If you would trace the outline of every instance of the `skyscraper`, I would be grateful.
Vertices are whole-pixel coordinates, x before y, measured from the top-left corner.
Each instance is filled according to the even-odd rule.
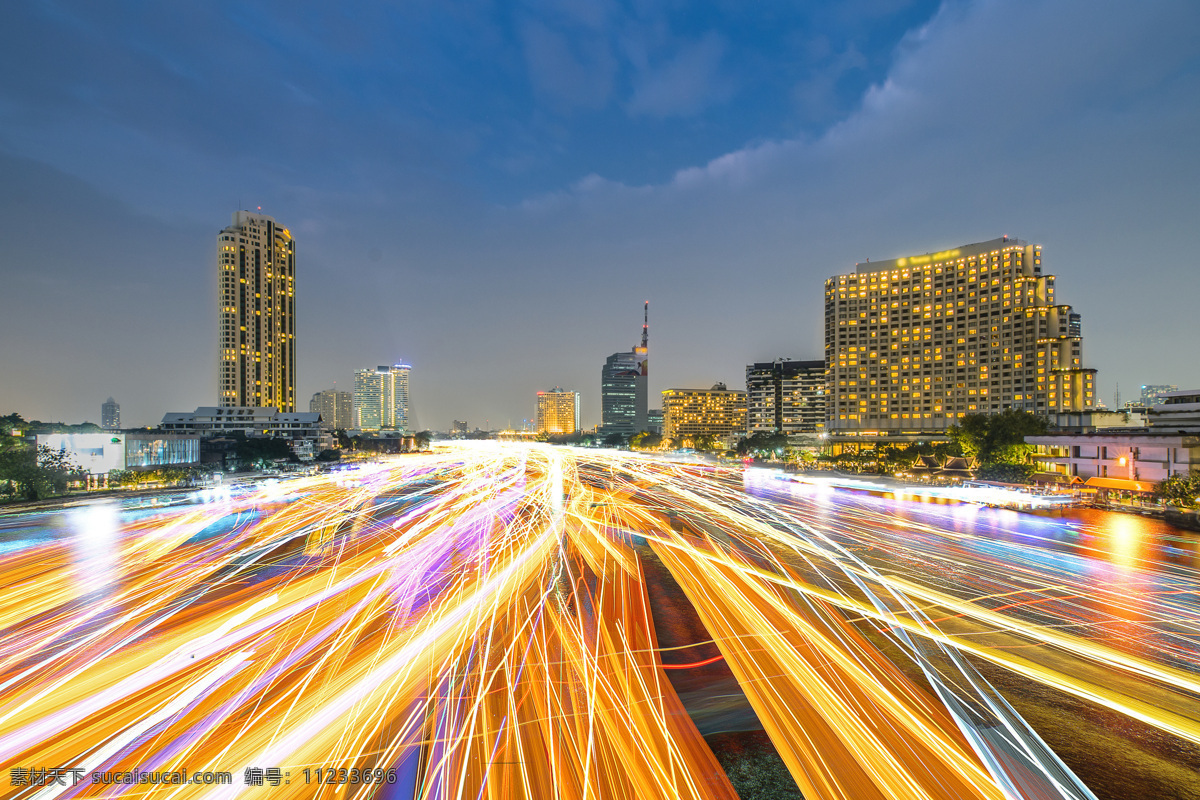
[[[310,401],[310,411],[321,414],[323,427],[334,430],[354,428],[353,413],[353,401],[351,392],[332,390],[323,390],[314,394]]]
[[[285,412],[294,412],[296,383],[294,284],[295,245],[289,230],[277,225],[272,217],[247,211],[233,213],[232,224],[220,232],[218,239],[218,255],[220,350],[218,405],[222,407],[270,407]]]
[[[747,401],[747,432],[751,434],[760,432],[793,434],[817,432],[825,426],[825,361],[795,361],[788,359],[778,359],[772,362],[761,362],[748,365],[746,369]]]
[[[354,427],[366,430],[390,429],[407,430],[409,423],[409,374],[412,368],[405,363],[358,370],[355,374],[353,408]]]
[[[564,390],[560,387],[555,387],[549,391],[537,391],[536,427],[537,433],[556,434],[572,434],[579,430],[579,414],[580,400],[578,392]]]
[[[120,406],[111,396],[102,404],[101,413],[101,427],[106,430],[118,430],[120,427]]]
[[[894,436],[940,434],[967,413],[997,413],[1009,407],[1041,414],[1075,411],[1095,407],[1094,370],[1082,367],[1081,317],[1055,299],[1055,277],[1042,272],[1042,247],[1005,237],[942,252],[859,264],[854,274],[834,276],[825,283],[828,425],[831,433],[844,432]]]
[[[612,354],[602,367],[601,386],[601,418],[602,432],[606,434],[618,433],[627,436],[649,429],[648,404],[648,301],[644,307],[644,321],[641,342],[631,350]]]

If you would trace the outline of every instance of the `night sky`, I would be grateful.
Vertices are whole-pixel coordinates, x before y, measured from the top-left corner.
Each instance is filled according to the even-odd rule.
[[[156,424],[164,413],[215,404],[217,341],[215,238],[239,206],[272,215],[297,237],[298,407],[322,387],[351,388],[353,369],[404,360],[411,364],[415,426],[445,430],[455,418],[496,428],[534,415],[534,391],[558,385],[581,391],[584,425],[599,422],[599,371],[606,356],[636,344],[643,300],[651,301],[651,404],[665,387],[744,386],[744,365],[755,360],[823,358],[823,280],[862,261],[924,253],[1007,235],[1042,244],[1059,297],[1084,315],[1084,365],[1098,368],[1101,399],[1134,399],[1142,382],[1200,387],[1200,248],[1200,2],[1142,2],[680,2],[579,0],[522,3],[68,2],[0,2],[0,412],[47,420],[99,422],[99,406],[110,394],[120,401],[125,425]]]

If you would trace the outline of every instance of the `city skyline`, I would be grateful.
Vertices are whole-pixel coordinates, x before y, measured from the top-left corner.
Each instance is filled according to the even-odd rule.
[[[411,57],[430,66],[430,82],[411,81],[387,62],[410,20],[377,15],[331,20],[306,7],[289,18],[242,17],[214,55],[207,50],[230,11],[208,8],[186,20],[166,8],[143,14],[30,4],[4,8],[1,132],[0,257],[8,290],[0,303],[0,339],[21,344],[0,353],[0,404],[27,417],[92,422],[100,401],[119,392],[124,425],[155,424],[166,410],[210,404],[218,353],[213,332],[213,234],[235,209],[257,209],[289,224],[299,243],[297,398],[350,379],[356,365],[407,360],[422,370],[412,406],[422,428],[446,429],[451,419],[524,419],[530,388],[558,383],[582,387],[582,425],[601,421],[594,365],[629,335],[625,310],[648,298],[657,306],[653,396],[672,386],[734,385],[748,362],[821,351],[821,282],[866,258],[885,259],[1012,234],[1040,243],[1088,325],[1087,365],[1099,369],[1098,398],[1110,404],[1117,385],[1200,385],[1200,369],[1189,355],[1200,326],[1188,304],[1196,279],[1188,244],[1200,163],[1189,140],[1200,108],[1192,53],[1200,14],[1186,2],[1105,8],[1080,32],[1076,4],[909,3],[857,16],[835,11],[691,12],[572,11],[542,7],[467,23],[436,11],[409,28],[432,35]],[[207,111],[220,96],[236,111],[256,108],[264,86],[275,92],[274,120],[255,111],[236,127]],[[481,40],[480,62],[453,67],[454,42]],[[255,81],[231,82],[238,69],[255,71]],[[495,98],[474,113],[471,97]]]

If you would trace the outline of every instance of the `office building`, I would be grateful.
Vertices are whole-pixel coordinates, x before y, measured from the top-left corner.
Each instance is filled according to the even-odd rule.
[[[120,419],[120,405],[110,396],[102,405],[101,410],[101,428],[105,430],[119,430],[121,426]]]
[[[747,403],[747,433],[784,433],[788,435],[819,432],[825,427],[825,361],[795,361],[788,359],[778,359],[772,362],[760,362],[748,365],[746,369]]]
[[[746,391],[730,390],[722,383],[717,383],[710,390],[690,389],[669,389],[662,392],[663,438],[687,444],[700,436],[711,436],[724,447],[731,447],[746,432],[747,396]]]
[[[222,407],[268,407],[287,412],[296,411],[296,380],[294,279],[295,244],[288,229],[276,224],[272,217],[247,211],[238,211],[233,214],[232,224],[220,232],[218,239],[218,294],[221,306],[219,320],[220,355],[218,405]]]
[[[329,430],[339,430],[350,429],[354,427],[353,414],[353,397],[351,392],[334,390],[321,390],[314,394],[310,401],[310,412],[320,414],[322,419],[322,426]]]
[[[1178,392],[1178,386],[1172,385],[1142,385],[1141,390],[1140,406],[1148,408],[1162,402],[1161,397],[1168,393]]]
[[[1081,319],[1069,306],[1057,302],[1054,276],[1043,273],[1041,246],[1005,237],[937,253],[859,264],[854,274],[835,276],[826,281],[827,426],[832,434],[918,438],[941,434],[966,413],[995,413],[1011,407],[1043,415],[1089,409],[1096,406],[1095,370],[1083,368]]]
[[[644,306],[644,321],[640,344],[633,347],[630,351],[618,352],[609,356],[602,368],[601,383],[601,433],[607,435],[616,433],[627,437],[650,428],[648,409],[648,301]]]
[[[119,433],[109,431],[104,433],[37,434],[36,441],[39,448],[44,446],[67,455],[73,463],[92,476],[105,475],[112,470],[131,470],[142,471],[168,467],[196,466],[200,463],[200,437],[196,435],[142,431]]]
[[[453,420],[450,432],[453,435],[465,435],[470,432],[469,423],[466,421]]]
[[[404,363],[355,371],[353,406],[354,428],[362,430],[396,429],[407,430],[409,423],[409,374],[412,368]]]
[[[578,392],[564,390],[560,387],[555,387],[549,391],[537,391],[536,424],[537,433],[554,435],[574,433],[580,429],[579,413],[580,401]]]
[[[602,369],[601,384],[601,431],[606,435],[617,433],[627,437],[636,433],[635,427],[637,391],[637,385],[640,374],[637,367],[636,354],[632,351],[614,353],[607,358]]]
[[[663,413],[661,408],[657,409],[649,409],[648,414],[648,420],[647,429],[649,433],[662,434],[663,428]]]

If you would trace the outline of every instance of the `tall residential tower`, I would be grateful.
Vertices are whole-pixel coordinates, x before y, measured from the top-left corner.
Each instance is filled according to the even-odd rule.
[[[366,430],[390,429],[407,430],[409,423],[409,376],[412,366],[404,364],[378,366],[373,369],[356,370],[354,382],[353,409],[354,427]]]
[[[238,211],[233,214],[232,224],[220,232],[218,239],[218,269],[220,308],[220,356],[218,402],[219,407],[269,407],[286,413],[296,411],[296,383],[294,278],[295,244],[288,230],[276,224],[272,217],[247,211]]]

